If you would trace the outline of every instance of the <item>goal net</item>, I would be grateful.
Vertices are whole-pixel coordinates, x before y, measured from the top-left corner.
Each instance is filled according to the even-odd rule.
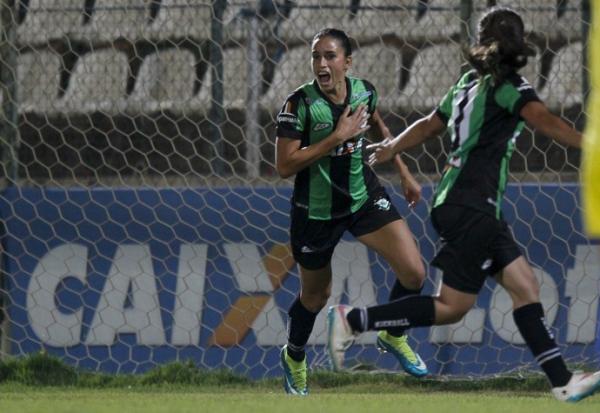
[[[352,74],[371,80],[380,94],[379,109],[393,134],[433,109],[464,68],[461,52],[472,42],[478,17],[491,5],[511,5],[524,16],[528,38],[539,52],[522,71],[549,107],[581,130],[585,126],[586,58],[589,9],[587,1],[391,0],[226,1],[222,0],[7,0],[2,2],[0,55],[2,179],[0,198],[2,244],[0,356],[20,356],[43,350],[81,368],[118,373],[142,372],[174,360],[192,360],[202,369],[231,369],[254,378],[280,375],[279,348],[286,343],[287,310],[299,292],[298,269],[290,252],[288,226],[292,180],[279,179],[274,166],[275,118],[288,93],[311,79],[310,44],[313,35],[324,26],[344,29],[352,36],[355,48]],[[579,151],[563,147],[528,129],[518,139],[511,165],[511,179],[503,206],[505,215],[541,283],[541,299],[558,341],[569,363],[594,365],[600,347],[597,324],[600,269],[595,249],[582,233],[578,183]],[[483,375],[538,369],[513,323],[510,297],[489,279],[472,310],[459,324],[411,331],[409,339],[434,374]],[[386,302],[395,276],[383,259],[347,234],[334,252],[332,293],[328,305],[340,303],[362,306]],[[423,201],[413,210],[408,209],[392,167],[384,165],[376,169],[416,238],[426,264],[436,252],[437,238],[428,219],[429,201],[449,147],[443,135],[405,154],[406,163],[423,185]],[[374,334],[365,334],[348,351],[347,368],[399,370],[394,357],[376,352]],[[307,351],[312,367],[326,367],[324,310],[318,317]],[[435,293],[441,277],[429,264],[424,294]]]

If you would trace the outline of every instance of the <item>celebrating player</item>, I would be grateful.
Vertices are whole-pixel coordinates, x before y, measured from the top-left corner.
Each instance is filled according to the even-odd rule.
[[[315,79],[295,90],[286,100],[277,118],[276,162],[278,173],[284,178],[296,175],[292,200],[291,221],[291,241],[294,257],[300,267],[301,293],[289,310],[288,344],[281,349],[281,361],[284,371],[284,388],[290,394],[307,395],[307,365],[305,346],[312,331],[317,314],[325,305],[330,295],[332,278],[331,259],[334,249],[345,231],[349,231],[361,242],[379,253],[391,266],[397,278],[390,295],[391,300],[420,293],[425,275],[424,266],[411,232],[391,202],[388,195],[363,157],[364,134],[372,127],[380,138],[391,138],[390,133],[377,110],[377,93],[372,84],[364,80],[346,76],[352,62],[351,42],[345,32],[335,29],[324,29],[315,35],[312,44],[312,68]],[[403,328],[393,328],[379,333],[378,343],[381,348],[394,354],[406,371],[415,376],[423,376],[429,372],[420,358],[409,346]],[[418,202],[422,190],[398,155],[394,160],[399,169],[405,197],[410,204]]]
[[[555,398],[565,401],[577,401],[600,389],[600,373],[573,373],[567,368],[550,328],[546,324],[539,294],[539,286],[532,269],[521,253],[501,213],[500,203],[508,178],[508,162],[525,122],[559,142],[577,147],[581,145],[581,134],[551,113],[538,98],[533,87],[516,72],[526,65],[528,56],[534,52],[525,42],[523,21],[517,13],[507,8],[494,8],[484,15],[479,23],[477,44],[471,48],[468,59],[474,69],[463,75],[431,114],[419,120],[395,138],[368,147],[373,150],[368,161],[372,164],[387,161],[398,153],[442,132],[446,127],[451,137],[451,148],[443,175],[434,195],[431,216],[432,222],[442,241],[442,246],[432,263],[444,272],[440,296],[411,296],[388,304],[366,308],[353,308],[341,305],[330,307],[328,314],[328,350],[334,366],[342,366],[345,350],[356,334],[368,330],[378,330],[398,326],[414,327],[449,324],[460,321],[474,304],[487,276],[492,275],[508,292],[513,302],[514,321],[537,362],[549,379]]]

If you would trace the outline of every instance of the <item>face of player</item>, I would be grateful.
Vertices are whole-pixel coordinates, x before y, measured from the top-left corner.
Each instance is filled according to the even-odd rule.
[[[337,96],[341,94],[345,94],[346,89],[345,80],[345,75],[351,64],[352,60],[351,56],[346,56],[344,49],[338,40],[329,36],[324,36],[314,41],[312,47],[312,56],[311,60],[313,73],[321,90],[328,95]]]

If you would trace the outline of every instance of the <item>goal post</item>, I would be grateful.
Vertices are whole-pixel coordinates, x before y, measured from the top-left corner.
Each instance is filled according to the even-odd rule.
[[[380,95],[379,109],[394,134],[433,108],[462,69],[461,51],[467,46],[476,20],[488,8],[488,0],[417,1],[401,0],[270,2],[266,1],[96,0],[93,8],[81,0],[3,1],[2,98],[2,143],[5,185],[1,193],[3,324],[0,356],[21,356],[43,350],[81,368],[114,373],[138,373],[175,360],[192,360],[201,369],[228,369],[256,378],[280,375],[279,350],[286,341],[287,310],[299,292],[298,269],[291,254],[288,229],[292,181],[278,178],[275,169],[275,117],[288,93],[310,78],[310,40],[319,27],[336,26],[349,31],[355,46],[352,74],[372,80]],[[580,155],[527,129],[518,140],[503,211],[541,283],[541,299],[568,363],[597,365],[600,264],[596,251],[582,232],[577,175]],[[410,331],[410,339],[433,373],[472,376],[503,374],[537,369],[512,320],[510,298],[489,279],[472,311],[458,324]],[[532,0],[509,2],[523,14],[529,38],[540,51],[523,72],[551,109],[582,129],[585,121],[585,32],[579,29],[589,21],[585,2],[570,2],[565,6]],[[350,236],[345,236],[334,253],[332,294],[328,304],[343,303],[363,306],[386,302],[395,277],[385,261]],[[423,186],[423,201],[412,211],[405,203],[392,168],[384,166],[376,169],[415,237],[426,264],[433,258],[438,242],[428,218],[429,201],[449,147],[442,136],[408,152],[404,158]],[[366,334],[348,350],[348,368],[392,370],[400,368],[391,356],[377,353],[374,334]],[[326,367],[324,310],[317,318],[307,353],[313,368]],[[436,293],[440,274],[428,264],[424,294]],[[10,75],[15,79],[15,92],[8,90]]]

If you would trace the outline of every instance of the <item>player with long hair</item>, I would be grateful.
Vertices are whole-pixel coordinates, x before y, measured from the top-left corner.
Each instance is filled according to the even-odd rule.
[[[342,305],[330,307],[328,314],[328,351],[334,366],[342,366],[345,349],[358,333],[401,326],[406,328],[450,324],[460,321],[473,306],[488,274],[505,288],[512,299],[514,320],[527,345],[549,380],[555,397],[564,401],[577,401],[600,389],[600,373],[573,373],[567,367],[545,318],[539,295],[539,285],[531,267],[522,254],[501,214],[501,201],[508,178],[508,163],[525,122],[544,134],[564,144],[580,147],[582,135],[550,112],[538,98],[534,88],[518,73],[534,50],[524,40],[524,24],[519,14],[509,8],[494,8],[485,14],[479,22],[477,44],[470,49],[468,60],[473,69],[462,76],[432,113],[417,121],[395,138],[369,146],[371,164],[388,161],[399,152],[419,144],[447,129],[451,138],[451,148],[443,174],[434,194],[431,216],[432,222],[443,243],[432,263],[443,271],[443,281],[439,296],[412,296],[383,305],[366,308],[354,308]]]
[[[352,49],[350,40],[345,32],[335,29],[324,29],[315,35],[311,47],[311,61],[314,80],[299,87],[286,100],[277,118],[276,167],[281,177],[286,178],[295,175],[294,191],[291,202],[291,240],[293,255],[300,268],[301,292],[288,311],[288,344],[281,349],[281,361],[284,372],[284,388],[289,394],[306,395],[308,391],[305,346],[312,331],[318,313],[326,304],[331,292],[332,273],[331,260],[334,249],[347,230],[361,242],[381,255],[389,263],[397,278],[390,294],[391,300],[420,293],[425,277],[425,270],[418,248],[408,227],[393,205],[364,156],[363,148],[366,133],[371,127],[380,139],[392,137],[377,109],[378,92],[370,82],[346,75],[352,63]],[[386,329],[379,334],[378,343],[381,348],[394,354],[406,371],[418,377],[428,374],[426,366],[408,344],[403,327]],[[412,205],[420,200],[421,188],[398,155],[394,160],[399,169],[406,199]]]

